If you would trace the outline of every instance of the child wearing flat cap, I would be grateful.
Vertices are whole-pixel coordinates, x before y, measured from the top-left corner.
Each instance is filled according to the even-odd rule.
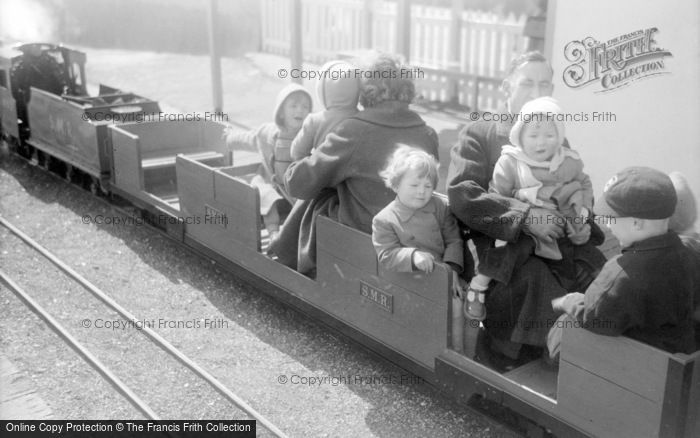
[[[674,213],[677,197],[672,180],[664,173],[647,167],[631,167],[620,172],[606,183],[602,197],[595,207],[595,213],[605,218],[608,227],[621,244],[621,254],[609,260],[585,293],[571,293],[552,301],[553,307],[577,319],[586,329],[599,334],[613,336],[624,335],[669,352],[693,353],[696,349],[692,317],[693,309],[693,293],[700,285],[700,265],[689,249],[685,247],[675,232],[669,230],[669,219]],[[553,359],[558,353],[561,329],[556,326],[550,332],[548,346]]]

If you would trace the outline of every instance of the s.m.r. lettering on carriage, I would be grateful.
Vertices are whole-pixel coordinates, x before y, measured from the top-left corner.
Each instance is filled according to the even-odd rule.
[[[362,281],[360,281],[360,295],[365,298],[371,301],[387,312],[393,313],[393,296],[381,290]]]
[[[222,226],[223,228],[227,228],[228,223],[228,219],[226,215],[221,211],[205,203],[204,210],[205,212],[204,223]]]

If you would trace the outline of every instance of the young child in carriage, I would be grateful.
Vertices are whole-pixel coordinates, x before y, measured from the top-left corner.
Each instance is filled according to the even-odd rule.
[[[323,75],[317,84],[316,92],[319,100],[325,109],[309,115],[305,120],[301,129],[291,144],[290,154],[293,162],[310,155],[313,150],[324,141],[327,135],[342,121],[358,112],[358,103],[360,91],[360,83],[359,78],[355,76],[355,67],[350,63],[343,61],[330,61],[320,68]]]
[[[510,133],[510,145],[503,146],[501,155],[495,165],[489,191],[516,198],[533,206],[545,209],[552,213],[541,219],[561,224],[565,229],[568,239],[575,245],[585,244],[590,238],[590,227],[587,223],[593,203],[592,185],[589,176],[583,172],[583,163],[575,151],[564,146],[565,136],[564,124],[560,120],[563,115],[559,104],[550,97],[541,97],[526,103]],[[541,257],[553,260],[572,258],[570,251],[564,256],[556,240],[547,241],[533,237],[532,239],[522,239],[515,243],[497,241],[480,255],[477,272],[470,282],[465,303],[465,315],[471,319],[482,320],[487,316],[484,304],[486,291],[491,280],[508,283],[514,268],[525,262],[533,252]]]
[[[292,161],[290,155],[291,143],[301,128],[304,121],[312,109],[312,96],[299,84],[290,84],[281,90],[277,97],[273,114],[273,122],[265,123],[256,129],[249,131],[238,129],[231,126],[227,127],[224,134],[227,143],[231,149],[237,146],[242,146],[256,149],[263,159],[257,174],[250,181],[251,185],[257,187],[260,193],[260,208],[264,224],[271,239],[279,232],[280,222],[280,217],[291,209],[294,199],[288,195],[284,187],[284,173]]]
[[[435,158],[423,150],[400,144],[386,167],[380,174],[387,186],[396,193],[396,198],[375,216],[372,223],[372,240],[380,264],[385,270],[403,272],[422,271],[428,273],[433,272],[435,262],[444,262],[451,268],[453,275],[453,288],[456,296],[461,296],[461,288],[459,275],[463,269],[463,241],[455,218],[448,208],[446,199],[437,196],[433,193],[438,181],[438,164]]]

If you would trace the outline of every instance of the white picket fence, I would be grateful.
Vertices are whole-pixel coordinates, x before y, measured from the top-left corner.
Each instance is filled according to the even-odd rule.
[[[445,8],[411,5],[410,65],[425,71],[425,77],[416,79],[418,94],[429,101],[447,101],[456,82],[458,102],[473,109],[492,110],[499,106],[501,97],[497,89],[509,62],[515,54],[522,52],[528,45],[527,38],[522,35],[526,17],[502,16],[491,13],[466,10],[462,12],[460,27],[460,54],[455,63],[450,60],[450,33],[452,10]],[[339,53],[371,48],[391,53],[397,52],[397,6],[395,2],[358,0],[302,0],[302,40],[304,61],[320,64],[338,57]],[[261,0],[263,51],[287,56],[290,50],[291,4],[290,0]],[[371,24],[371,32],[366,31]]]

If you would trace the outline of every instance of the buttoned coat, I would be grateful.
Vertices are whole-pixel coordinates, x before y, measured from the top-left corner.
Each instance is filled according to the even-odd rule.
[[[384,269],[401,272],[413,272],[412,255],[417,250],[427,252],[434,256],[436,261],[442,261],[458,266],[460,273],[463,268],[463,243],[455,217],[449,211],[446,201],[434,194],[429,202],[421,209],[415,210],[405,206],[397,198],[388,205],[374,217],[372,227],[372,240],[380,263]]]
[[[278,237],[271,245],[280,262],[303,273],[311,273],[315,266],[315,219],[318,214],[328,215],[342,223],[367,233],[371,233],[373,217],[395,197],[394,193],[384,185],[379,173],[399,144],[404,144],[421,149],[438,158],[438,138],[436,132],[425,123],[418,114],[410,110],[407,104],[396,101],[385,101],[362,111],[340,123],[310,155],[292,164],[285,174],[286,187],[291,195],[306,202],[297,202],[282,228]]]

